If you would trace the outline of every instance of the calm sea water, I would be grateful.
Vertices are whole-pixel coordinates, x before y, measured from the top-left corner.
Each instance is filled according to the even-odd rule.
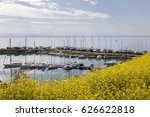
[[[86,64],[84,65],[94,64],[95,67],[101,67],[105,66],[105,63],[106,61],[102,59],[85,59],[71,58],[67,58],[55,56],[47,55],[26,55],[28,63],[29,62],[33,62],[35,56],[35,61],[36,63],[40,63],[42,61],[44,63],[48,63],[59,64],[64,65],[68,63],[71,63],[76,62]],[[26,72],[34,79],[41,80],[39,81],[50,80],[56,80],[61,78],[65,78],[65,79],[72,75],[73,75],[77,76],[86,74],[86,73],[90,71],[86,70],[83,70],[73,69],[69,71],[65,70],[61,68],[54,70],[44,70],[46,71],[38,70],[29,70],[24,72]],[[5,55],[1,55],[0,58],[0,80],[4,81],[8,81],[10,78],[11,74],[11,70],[15,71],[16,70],[17,72],[17,69],[4,69],[3,63],[9,63],[9,59],[10,57]],[[20,62],[24,63],[25,59],[25,56],[21,55],[22,56],[12,56],[12,60],[15,62]],[[122,60],[115,60],[113,61],[119,62]],[[5,62],[4,60],[5,58]],[[111,61],[110,59],[109,61]]]

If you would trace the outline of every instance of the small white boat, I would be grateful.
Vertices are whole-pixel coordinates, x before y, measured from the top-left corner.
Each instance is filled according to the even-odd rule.
[[[121,62],[113,61],[108,61],[104,64],[107,65],[108,67],[111,66],[116,65],[120,63]]]
[[[102,57],[103,56],[99,55],[98,54],[97,59],[102,59]]]
[[[38,69],[46,69],[48,66],[49,65],[45,63],[41,63],[40,65],[39,63]]]
[[[72,68],[73,68],[71,64],[68,64],[64,66],[63,69],[66,70],[72,70]]]
[[[79,59],[85,59],[87,57],[84,55],[79,55]]]
[[[34,64],[32,63],[25,63],[21,65],[21,69],[31,69],[31,66]]]
[[[58,68],[58,66],[56,65],[49,65],[48,68],[48,70],[53,70]]]
[[[84,66],[80,67],[80,70],[92,70],[94,67],[94,65],[92,64],[88,65],[82,65]]]

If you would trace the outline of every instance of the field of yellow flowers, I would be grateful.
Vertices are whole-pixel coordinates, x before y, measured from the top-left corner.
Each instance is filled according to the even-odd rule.
[[[41,99],[48,100],[59,100],[63,99],[68,100],[76,100],[80,99],[87,100],[100,100],[104,99],[106,100],[110,99],[112,100],[117,99],[115,100],[130,99],[134,100],[141,99],[150,99],[150,54],[145,55],[126,62],[122,64],[118,65],[108,68],[102,70],[98,70],[87,74],[88,75],[77,77],[72,76],[67,80],[53,81],[55,82],[46,81],[41,84],[38,82],[29,78],[21,78],[14,83],[4,83],[0,85],[0,99],[6,99],[10,100],[13,99],[18,100],[22,99],[29,100],[37,100]]]

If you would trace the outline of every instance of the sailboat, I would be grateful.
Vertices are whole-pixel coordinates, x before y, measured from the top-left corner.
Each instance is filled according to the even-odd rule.
[[[54,70],[58,68],[59,68],[63,67],[60,65],[60,66],[55,64],[55,57],[53,62],[52,58],[53,60],[52,56],[55,56],[53,55],[52,54],[50,58],[52,59],[50,59],[49,60],[49,64],[47,64],[47,70]],[[61,52],[60,52],[56,54],[57,56],[62,57],[65,55]],[[51,42],[51,48],[52,46],[52,40]],[[59,39],[59,44],[60,42],[60,37]],[[51,63],[50,61],[51,60]]]
[[[22,63],[20,63],[12,62],[12,58],[11,53],[10,51],[10,63],[6,64],[5,63],[6,56],[3,63],[5,69],[6,68],[14,68],[21,67]],[[11,50],[11,37],[9,40],[10,48]]]
[[[21,65],[21,68],[24,69],[35,69],[39,68],[40,64],[36,63],[35,62],[35,54],[34,57],[34,62],[27,62],[26,51],[26,50],[25,51],[25,63]],[[25,40],[25,49],[26,49],[26,38]],[[34,49],[35,47],[35,41],[34,43]]]
[[[21,67],[22,64],[20,63],[12,63],[8,64],[4,64],[4,67],[7,68],[14,68]]]

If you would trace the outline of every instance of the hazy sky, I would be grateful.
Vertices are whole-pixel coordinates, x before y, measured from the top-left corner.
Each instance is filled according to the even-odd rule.
[[[119,34],[140,35],[150,35],[150,0],[0,0],[0,33],[19,34]]]

